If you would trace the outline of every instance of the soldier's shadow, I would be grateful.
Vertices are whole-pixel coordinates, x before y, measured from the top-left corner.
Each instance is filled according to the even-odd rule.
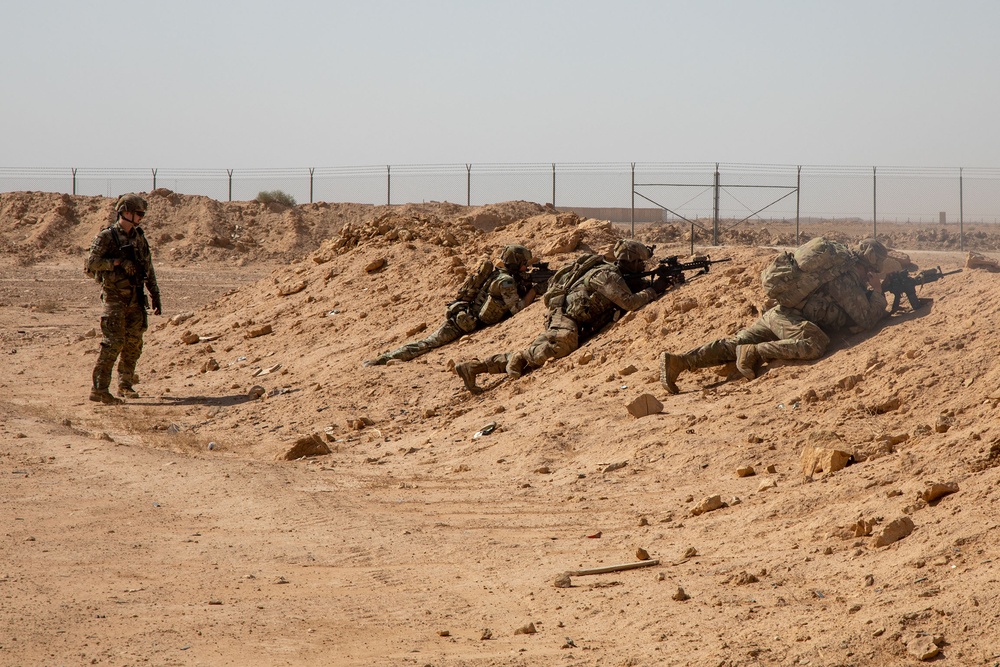
[[[134,405],[157,406],[169,405],[174,406],[190,406],[194,405],[205,406],[230,407],[258,400],[249,396],[245,395],[215,396],[161,396],[158,400],[152,401],[148,400],[142,401],[129,401],[129,403]]]

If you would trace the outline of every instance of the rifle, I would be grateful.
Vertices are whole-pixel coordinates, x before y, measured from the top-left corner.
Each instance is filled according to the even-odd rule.
[[[530,287],[534,287],[539,294],[545,291],[548,282],[556,273],[556,269],[551,269],[548,262],[537,262],[526,272],[525,277]]]
[[[708,273],[712,264],[732,261],[731,257],[714,261],[707,256],[696,256],[691,262],[680,262],[677,255],[659,259],[657,267],[652,270],[635,273],[625,274],[624,278],[631,287],[645,284],[645,278],[658,278],[663,277],[669,279],[671,287],[686,282],[685,271],[698,270],[697,276]]]
[[[136,251],[135,246],[131,243],[118,244],[118,248],[122,262],[129,261],[134,269],[133,273],[125,272],[129,281],[136,289],[137,300],[139,304],[145,306],[146,302],[144,287],[147,275],[146,274],[145,266],[140,260]],[[115,240],[118,241],[116,234]]]
[[[915,287],[936,281],[946,276],[960,273],[962,269],[942,273],[941,267],[923,270],[912,276],[905,270],[888,273],[882,282],[882,292],[892,292],[894,298],[890,313],[895,313],[899,308],[901,296],[905,294],[912,310],[917,310],[925,303],[917,297]]]

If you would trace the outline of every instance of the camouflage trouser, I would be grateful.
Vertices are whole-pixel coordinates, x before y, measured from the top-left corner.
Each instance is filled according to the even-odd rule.
[[[409,361],[434,349],[445,345],[461,338],[465,333],[454,323],[449,318],[435,331],[426,338],[408,343],[390,352],[382,354],[379,358],[383,360],[396,359],[404,361]]]
[[[819,358],[827,349],[830,339],[819,326],[805,319],[798,310],[780,307],[769,309],[752,325],[738,332],[733,338],[717,340],[690,351],[684,355],[690,362],[692,368],[708,367],[737,360],[736,346],[754,343],[761,360],[778,359],[791,359],[806,360]]]
[[[98,358],[93,371],[93,388],[99,390],[107,390],[110,386],[113,367],[118,360],[119,387],[131,387],[135,381],[135,368],[143,348],[143,334],[147,327],[147,314],[143,306],[139,304],[112,303],[106,303],[101,319],[102,340]]]
[[[547,327],[528,347],[519,353],[527,365],[523,372],[543,366],[547,360],[562,358],[579,348],[578,324],[560,311],[552,311],[549,316]],[[500,353],[486,358],[482,362],[485,366],[482,372],[494,374],[507,372],[507,365],[513,353]]]

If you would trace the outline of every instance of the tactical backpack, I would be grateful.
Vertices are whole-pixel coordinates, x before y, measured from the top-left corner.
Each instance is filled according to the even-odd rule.
[[[853,267],[854,255],[845,245],[818,236],[804,244],[793,252],[780,252],[765,268],[761,274],[761,281],[766,295],[780,305],[793,308],[800,308],[808,296],[825,284],[835,279]]]
[[[605,263],[604,256],[589,254],[580,255],[574,262],[559,269],[550,280],[548,288],[543,297],[543,302],[546,308],[557,308],[565,305],[567,296],[572,288],[581,281],[589,271],[600,264]]]
[[[490,276],[496,268],[491,260],[483,260],[476,271],[467,276],[459,288],[456,299],[458,301],[472,302],[478,295]]]

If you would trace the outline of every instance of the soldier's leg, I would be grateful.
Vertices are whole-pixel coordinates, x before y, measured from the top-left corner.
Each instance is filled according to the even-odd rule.
[[[110,394],[109,389],[114,365],[124,345],[124,315],[122,311],[106,309],[101,319],[102,340],[100,346],[98,357],[93,370],[93,382],[89,400],[107,403],[120,403],[121,401]]]
[[[546,330],[535,339],[527,348],[508,360],[507,371],[510,375],[512,370],[517,374],[522,374],[536,368],[540,368],[547,360],[562,358],[579,348],[579,338],[578,327],[575,321],[557,311],[552,313]],[[521,366],[517,368],[511,368],[515,365]]]
[[[135,369],[143,347],[143,335],[147,328],[147,315],[144,309],[136,306],[127,310],[125,314],[124,340],[118,363],[118,380],[119,394],[128,398],[139,398],[138,394],[133,387],[135,380]]]
[[[365,366],[378,365],[383,365],[391,359],[397,359],[403,361],[409,361],[434,349],[455,341],[465,333],[449,320],[445,321],[436,331],[423,339],[408,343],[390,352],[385,353],[371,360],[364,362]]]
[[[484,360],[475,359],[471,361],[459,363],[455,367],[455,371],[462,379],[467,389],[471,392],[475,394],[481,393],[482,389],[476,384],[476,376],[483,373],[498,374],[506,372],[506,367],[511,354],[507,353],[501,353],[490,356]]]
[[[761,342],[756,345],[757,352],[762,360],[781,359],[809,360],[821,357],[829,346],[830,338],[817,324],[805,319],[797,310],[778,308],[764,314],[768,319],[767,323],[776,338],[771,341]]]
[[[739,331],[734,337],[726,339],[718,339],[682,354],[661,353],[659,362],[661,382],[668,392],[676,394],[679,390],[676,385],[676,381],[681,372],[739,361],[738,349],[745,345],[772,340],[776,338],[767,321],[766,314],[749,326]]]

